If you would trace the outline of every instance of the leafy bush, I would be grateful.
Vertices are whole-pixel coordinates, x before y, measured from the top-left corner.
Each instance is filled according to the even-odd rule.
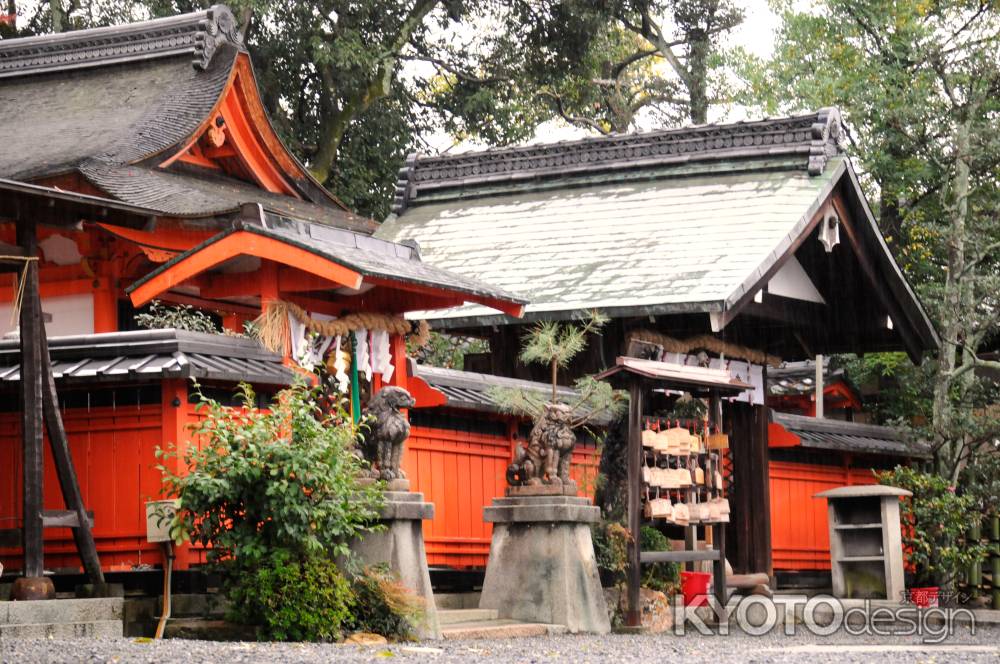
[[[347,540],[364,531],[376,517],[381,495],[377,486],[357,483],[365,461],[355,454],[356,432],[341,414],[330,414],[320,409],[321,392],[301,383],[281,391],[270,411],[257,409],[251,387],[243,383],[239,389],[243,408],[229,408],[203,395],[197,407],[206,417],[195,430],[200,446],[191,445],[185,457],[187,472],[176,473],[161,464],[166,491],[180,499],[174,530],[178,537],[206,545],[210,562],[238,560],[251,565],[277,551],[287,551],[299,557],[309,554],[341,556],[348,554]],[[176,452],[158,450],[160,458],[171,457]]]
[[[217,334],[221,333],[220,329],[209,315],[189,305],[168,306],[155,299],[144,313],[139,313],[134,316],[136,324],[140,327],[148,329],[174,329]]]
[[[320,389],[298,384],[280,392],[270,411],[256,408],[251,387],[240,385],[241,408],[230,408],[202,395],[198,407],[206,416],[194,432],[199,445],[191,444],[184,457],[186,470],[179,472],[160,464],[167,494],[178,497],[179,507],[171,530],[177,540],[189,539],[206,547],[209,561],[223,572],[225,587],[233,602],[233,615],[260,627],[264,634],[279,638],[334,639],[351,602],[349,588],[331,561],[349,555],[348,542],[374,524],[381,497],[378,485],[358,483],[365,462],[355,452],[358,435],[340,403],[326,401]],[[176,457],[176,450],[157,450],[159,458]],[[280,601],[289,603],[276,616],[269,614]]]
[[[966,466],[961,475],[963,494],[970,496],[981,511],[993,515],[1000,513],[1000,450],[993,448],[979,454]]]
[[[680,581],[680,566],[675,563],[656,563],[643,566],[642,581],[642,586],[665,593],[668,597],[676,594]],[[671,547],[668,538],[655,528],[644,525],[641,529],[641,550],[646,551],[669,551]]]
[[[980,522],[981,514],[976,508],[974,497],[957,495],[954,487],[939,475],[920,472],[912,468],[897,466],[894,470],[875,473],[880,484],[898,487],[912,492],[912,496],[901,500],[901,519],[903,544],[908,560],[915,568],[917,586],[938,586],[950,589],[959,572],[985,556],[985,548],[979,543],[965,541],[966,530]]]
[[[373,565],[365,568],[353,578],[352,589],[355,599],[354,611],[345,625],[346,630],[376,633],[397,640],[412,640],[417,637],[413,627],[422,622],[425,616],[426,607],[422,598],[417,596],[408,588],[384,565]]]
[[[231,585],[229,595],[232,607],[227,618],[241,624],[256,625],[258,638],[262,640],[295,641],[336,641],[342,637],[342,626],[349,621],[356,600],[350,584],[330,558],[319,555],[308,555],[300,560],[293,559],[284,551],[262,560],[257,567],[241,566],[239,580]]]
[[[596,562],[605,583],[618,583],[623,582],[628,563],[627,552],[627,547],[630,537],[627,529],[618,522],[600,522],[592,526],[591,530]]]

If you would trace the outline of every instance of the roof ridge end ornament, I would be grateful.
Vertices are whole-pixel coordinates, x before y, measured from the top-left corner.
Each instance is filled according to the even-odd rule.
[[[816,114],[816,122],[811,125],[812,140],[810,146],[808,169],[809,174],[814,176],[822,174],[829,158],[842,153],[843,149],[841,142],[845,132],[843,127],[841,114],[838,107],[823,107]]]
[[[207,10],[205,18],[199,21],[197,34],[195,36],[194,58],[192,64],[199,69],[207,69],[218,47],[226,43],[230,43],[239,49],[244,49],[243,35],[240,31],[238,21],[228,6],[220,4],[215,4]]]

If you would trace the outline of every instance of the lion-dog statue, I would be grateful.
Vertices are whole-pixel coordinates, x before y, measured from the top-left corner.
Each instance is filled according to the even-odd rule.
[[[372,476],[381,480],[405,479],[405,473],[400,467],[404,444],[410,433],[410,426],[406,416],[401,410],[414,407],[415,401],[408,391],[400,387],[388,386],[378,391],[369,401],[368,412],[373,418],[363,449],[364,455],[372,467]]]
[[[576,436],[572,429],[572,412],[569,406],[562,404],[546,404],[541,415],[534,424],[527,446],[519,445],[513,462],[507,469],[507,481],[512,486],[552,484],[568,485],[573,483],[569,475],[571,457],[576,441]]]

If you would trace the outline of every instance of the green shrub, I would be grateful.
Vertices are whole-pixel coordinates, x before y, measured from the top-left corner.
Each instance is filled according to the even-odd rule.
[[[374,522],[381,497],[378,485],[362,485],[357,481],[365,462],[354,452],[358,434],[341,412],[330,413],[320,407],[321,392],[302,383],[281,391],[269,412],[256,408],[251,387],[240,385],[242,408],[230,408],[202,395],[197,407],[206,416],[194,433],[201,446],[191,445],[185,457],[187,471],[178,473],[161,464],[166,492],[181,502],[172,529],[178,539],[188,539],[206,546],[210,563],[240,559],[240,566],[251,565],[282,550],[301,560],[307,555],[347,556],[347,542]],[[157,450],[162,459],[176,454]]]
[[[299,384],[280,392],[270,410],[257,409],[250,386],[240,386],[243,408],[230,408],[202,395],[198,407],[206,416],[195,432],[198,444],[192,443],[184,457],[186,470],[180,472],[161,464],[166,493],[179,499],[179,509],[170,530],[177,540],[188,539],[206,547],[209,563],[221,571],[237,619],[256,626],[270,639],[335,639],[351,604],[351,589],[332,561],[349,556],[348,542],[375,524],[381,497],[379,485],[358,483],[365,462],[355,452],[358,433],[340,403],[325,401],[319,389]],[[160,458],[176,457],[176,451],[156,451]]]
[[[642,586],[665,593],[668,597],[676,594],[680,581],[680,568],[679,564],[666,562],[643,565]],[[644,525],[641,529],[641,550],[646,551],[670,551],[671,547],[668,538],[655,528]]]
[[[345,625],[345,630],[352,631],[377,633],[393,640],[412,640],[416,638],[415,627],[424,620],[426,609],[423,598],[417,596],[408,588],[384,565],[373,565],[365,568],[352,579],[352,588],[356,601],[352,615]]]
[[[292,559],[287,553],[281,552],[259,561],[259,565],[250,567],[238,566],[239,578],[230,584],[229,595],[232,607],[227,618],[241,624],[256,625],[258,638],[262,640],[293,641],[336,641],[342,637],[342,626],[350,619],[355,597],[350,584],[333,561],[321,555],[310,555],[301,560]]]
[[[965,541],[965,532],[981,521],[981,515],[972,496],[959,496],[952,485],[939,475],[919,472],[913,468],[898,466],[891,471],[876,472],[879,483],[909,490],[913,496],[901,500],[900,509],[903,546],[907,559],[915,568],[917,587],[936,586],[951,588],[959,572],[984,557],[986,550],[980,543]]]
[[[627,552],[629,537],[628,530],[621,524],[613,521],[594,524],[591,529],[596,562],[599,570],[608,582],[618,583],[623,582],[628,563]]]

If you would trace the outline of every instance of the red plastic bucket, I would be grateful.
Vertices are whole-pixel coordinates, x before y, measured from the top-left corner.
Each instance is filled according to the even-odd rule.
[[[708,588],[712,577],[711,573],[682,571],[681,574],[681,580],[682,592],[685,606],[695,607],[706,605],[708,601]]]
[[[912,603],[921,608],[931,608],[939,606],[939,587],[924,587],[922,588],[911,588],[909,592],[909,596]]]

